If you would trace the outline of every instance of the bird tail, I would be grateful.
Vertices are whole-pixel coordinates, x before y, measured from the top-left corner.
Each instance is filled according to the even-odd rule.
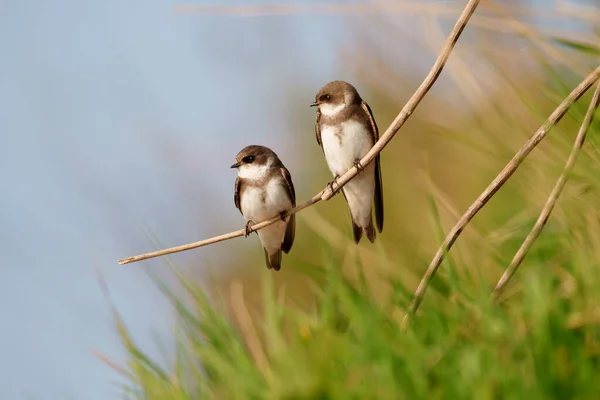
[[[265,260],[267,268],[271,269],[271,268],[275,270],[275,271],[279,271],[281,266],[282,252],[281,248],[276,252],[272,254],[269,254],[265,248],[263,248],[265,257]]]
[[[362,237],[363,231],[361,227],[354,222],[354,220],[352,220],[352,224],[354,240],[357,245],[360,241]]]
[[[374,242],[376,238],[376,231],[374,227],[372,219],[370,219],[369,222],[369,224],[364,230],[367,237],[371,243],[375,243]]]
[[[376,233],[375,229],[373,225],[372,219],[370,219],[368,226],[364,228],[356,224],[354,220],[352,220],[353,234],[355,243],[358,244],[362,237],[363,233],[365,233],[370,242],[373,243],[376,238]]]

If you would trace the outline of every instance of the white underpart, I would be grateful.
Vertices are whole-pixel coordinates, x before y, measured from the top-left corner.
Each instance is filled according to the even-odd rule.
[[[336,134],[338,128],[321,124],[321,139],[327,164],[332,174],[340,176],[350,169],[354,167],[354,161],[363,157],[372,147],[372,136],[365,126],[355,121],[347,121],[342,124],[342,137],[340,146],[340,139]],[[371,162],[362,172],[343,187],[353,219],[357,225],[366,228],[371,220],[371,211],[375,187],[374,162]]]
[[[255,187],[249,186],[245,189],[241,198],[241,206],[242,212],[246,220],[251,220],[256,223],[262,222],[280,215],[282,211],[288,210],[293,206],[285,187],[285,183],[282,178],[273,178],[263,187]],[[258,234],[262,244],[269,254],[274,254],[281,248],[287,223],[283,221],[279,221],[274,224],[259,230]],[[242,175],[242,167],[240,167],[239,176],[246,178],[250,176],[264,176],[268,171],[267,166],[256,166],[248,165],[245,170],[246,176]],[[261,201],[264,195],[265,201]],[[266,172],[262,171],[266,168]]]
[[[346,106],[344,103],[335,105],[327,103],[324,103],[319,106],[320,111],[323,115],[328,116],[334,116],[343,110]]]
[[[265,178],[269,172],[270,165],[242,164],[238,169],[238,177],[251,180],[261,180]]]

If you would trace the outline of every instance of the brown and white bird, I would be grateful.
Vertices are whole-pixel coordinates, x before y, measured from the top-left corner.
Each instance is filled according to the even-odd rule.
[[[295,191],[290,174],[278,157],[272,150],[266,147],[257,145],[250,145],[241,150],[237,155],[234,164],[230,167],[237,169],[238,176],[235,183],[234,202],[246,220],[246,237],[250,232],[250,228],[253,224],[265,221],[280,215],[282,220],[257,231],[263,247],[267,267],[279,271],[281,266],[282,251],[287,254],[293,245],[295,234],[295,215],[287,216],[287,211],[296,206]]]
[[[358,175],[345,185],[342,190],[350,210],[352,221],[354,241],[358,243],[364,233],[372,244],[377,236],[372,219],[372,208],[374,204],[377,229],[381,234],[383,227],[384,215],[382,179],[379,154],[373,161],[363,168],[359,161],[373,146],[379,139],[378,129],[370,107],[360,96],[355,87],[345,81],[333,81],[328,83],[319,90],[315,97],[315,101],[310,105],[317,107],[315,128],[317,142],[322,147],[328,167],[334,176],[334,181],[354,166],[360,171]]]

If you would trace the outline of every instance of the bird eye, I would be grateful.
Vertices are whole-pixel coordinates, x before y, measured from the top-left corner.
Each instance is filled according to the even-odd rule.
[[[325,94],[320,97],[320,101],[329,101],[331,97],[329,94]]]
[[[326,100],[330,100],[330,95],[328,94],[325,96]]]
[[[251,155],[250,156],[244,157],[242,161],[246,163],[251,163],[255,160],[255,156]]]

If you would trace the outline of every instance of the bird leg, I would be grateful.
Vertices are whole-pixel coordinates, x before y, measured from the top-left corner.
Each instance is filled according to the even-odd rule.
[[[354,160],[354,165],[356,168],[358,173],[359,173],[364,170],[364,168],[361,163],[359,158],[358,158]]]
[[[336,174],[334,177],[334,179],[328,183],[328,185],[333,194],[338,194],[336,193],[340,191],[339,190],[334,192],[333,183],[335,183],[337,184],[337,180],[339,177],[339,175]]]
[[[251,227],[254,225],[254,221],[250,220],[248,220],[245,226],[245,232],[244,236],[247,237],[253,232]]]
[[[282,221],[286,221],[286,219],[288,215],[288,211],[286,210],[280,212],[280,217]]]

